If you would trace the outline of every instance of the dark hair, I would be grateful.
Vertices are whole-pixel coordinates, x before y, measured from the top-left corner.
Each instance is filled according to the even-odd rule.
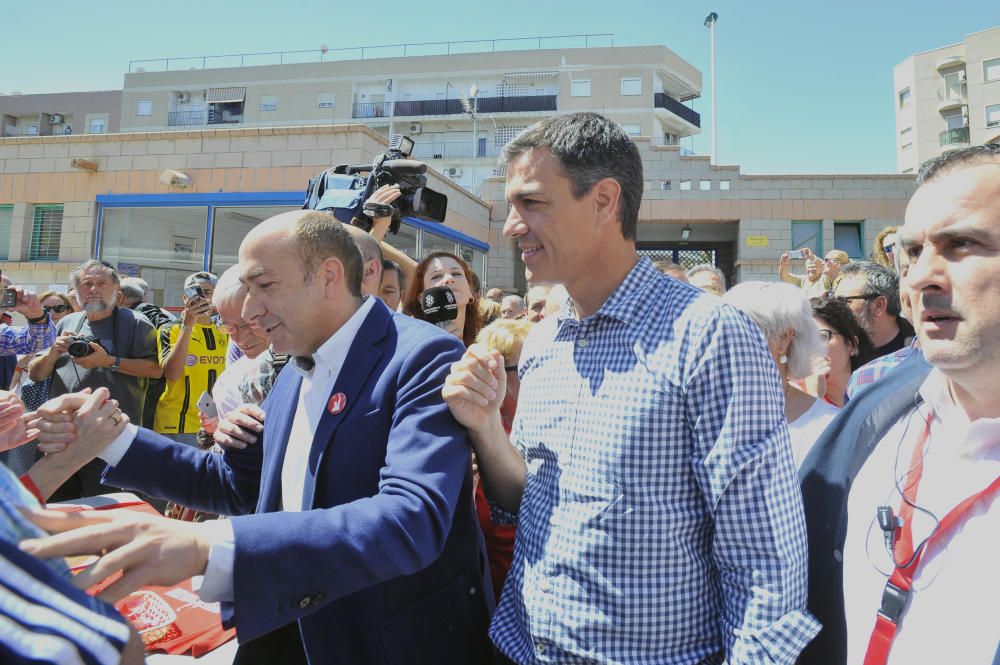
[[[981,164],[994,163],[1000,164],[1000,144],[985,144],[949,152],[925,161],[919,168],[916,178],[918,186],[943,176],[958,168],[976,166]]]
[[[396,272],[400,289],[404,289],[405,287],[403,271],[399,265],[393,261],[388,259],[382,259],[383,278],[386,273],[392,272]]]
[[[635,144],[618,124],[596,113],[584,112],[551,117],[536,123],[523,131],[504,147],[500,163],[507,165],[514,159],[533,149],[546,148],[557,158],[565,176],[570,182],[573,198],[580,199],[602,179],[611,178],[617,181],[621,188],[619,202],[619,218],[624,239],[635,240],[641,200],[644,186],[642,159]]]
[[[825,295],[819,298],[810,299],[814,316],[825,321],[850,344],[856,345],[857,353],[851,357],[851,368],[852,372],[879,356],[867,333],[858,322],[848,305],[830,296]]]
[[[363,260],[361,251],[350,234],[333,215],[324,212],[312,211],[297,219],[293,235],[296,250],[302,260],[304,277],[307,281],[313,276],[320,263],[331,257],[337,258],[344,266],[345,282],[351,295],[355,297],[361,297],[361,284],[363,276]]]
[[[899,292],[899,277],[893,270],[872,261],[854,261],[841,267],[841,275],[845,277],[855,275],[862,275],[865,281],[864,295],[877,296],[885,296],[887,300],[887,313],[892,316],[899,317],[901,310]]]
[[[85,271],[95,268],[105,271],[109,276],[112,282],[117,285],[120,284],[120,278],[118,272],[112,264],[104,260],[95,259],[91,259],[82,263],[75,269],[71,271],[70,278],[71,283],[74,289],[76,289],[80,278]]]
[[[414,317],[423,320],[423,311],[419,300],[424,290],[423,283],[427,268],[434,259],[443,258],[449,258],[457,262],[462,268],[471,291],[472,287],[472,271],[465,261],[450,252],[433,252],[418,263],[415,270],[412,281],[406,291],[406,295],[403,301],[403,313]],[[472,297],[465,309],[465,320],[462,338],[464,343],[467,347],[474,343],[476,337],[483,324],[476,297]]]

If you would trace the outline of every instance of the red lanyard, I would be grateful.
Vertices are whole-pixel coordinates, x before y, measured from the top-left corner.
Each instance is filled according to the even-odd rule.
[[[922,476],[924,451],[930,431],[930,415],[926,427],[914,449],[903,489],[903,499],[898,514],[903,524],[897,529],[893,552],[895,568],[883,592],[881,604],[864,660],[864,665],[886,665],[899,624],[911,597],[912,578],[927,547],[954,529],[974,506],[985,501],[992,501],[1000,490],[1000,477],[996,478],[988,487],[962,501],[944,516],[915,553],[912,532],[913,504],[916,504],[917,490]]]

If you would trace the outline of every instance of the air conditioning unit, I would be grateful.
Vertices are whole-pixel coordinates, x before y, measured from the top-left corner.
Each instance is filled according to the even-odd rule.
[[[187,103],[190,99],[190,94],[187,92],[178,92],[176,95],[176,101],[179,103]]]
[[[422,131],[422,127],[420,123],[410,123],[408,129],[408,134],[420,134]]]
[[[50,114],[48,117],[50,124],[62,124],[64,121],[64,116],[61,114]]]
[[[451,178],[460,178],[462,175],[462,171],[460,167],[448,167],[444,169],[444,174]]]

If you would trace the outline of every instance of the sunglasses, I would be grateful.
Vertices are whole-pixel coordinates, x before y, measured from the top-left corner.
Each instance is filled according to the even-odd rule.
[[[43,306],[42,309],[46,312],[51,312],[62,313],[67,311],[71,308],[67,305],[63,304],[52,306]]]
[[[838,296],[833,297],[832,299],[841,303],[846,304],[852,300],[872,300],[880,296],[877,294],[870,294],[866,295]]]

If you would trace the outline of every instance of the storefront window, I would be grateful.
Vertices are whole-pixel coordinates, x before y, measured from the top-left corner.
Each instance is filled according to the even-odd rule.
[[[422,256],[425,257],[435,252],[443,251],[455,254],[456,244],[454,240],[441,237],[423,230],[422,235]]]
[[[262,221],[278,214],[296,209],[291,206],[264,206],[254,207],[245,206],[241,207],[214,207],[213,239],[210,269],[214,274],[219,275],[227,269],[238,262],[238,252],[240,244],[248,232]]]
[[[147,281],[153,293],[154,302],[167,307],[182,307],[183,280],[190,274],[203,269],[207,208],[202,206],[162,208],[105,208],[103,214],[101,258],[115,265],[123,276],[137,276]]]

